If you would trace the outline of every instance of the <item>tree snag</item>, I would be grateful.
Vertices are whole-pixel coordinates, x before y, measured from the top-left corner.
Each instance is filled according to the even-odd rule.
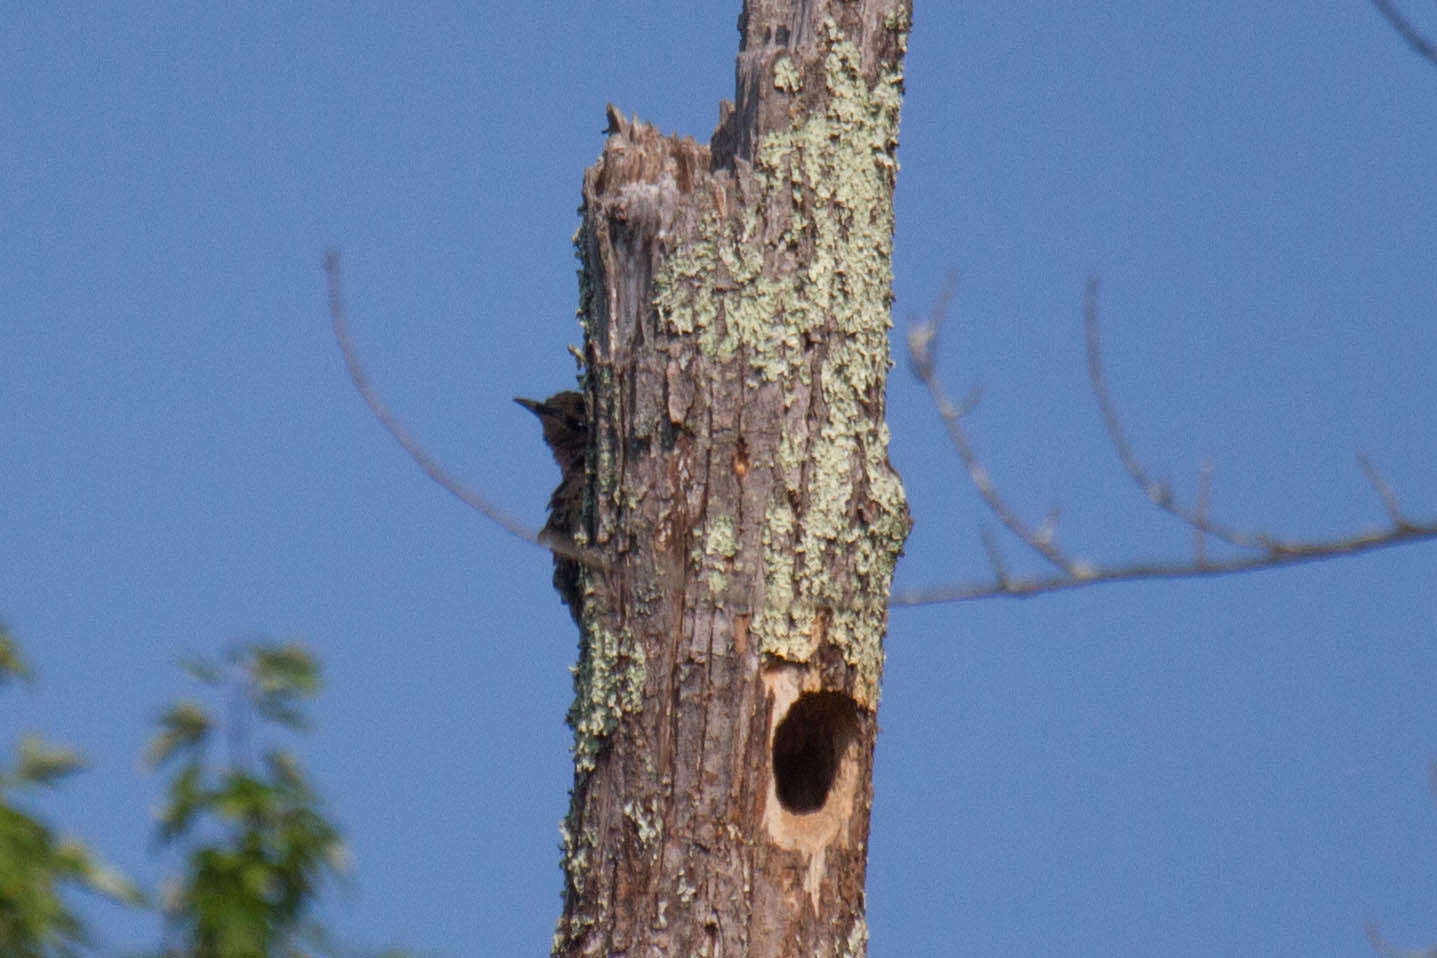
[[[601,557],[579,576],[581,646],[573,708],[575,782],[564,834],[565,902],[553,949],[559,955],[862,955],[866,950],[864,891],[877,705],[891,574],[910,525],[900,480],[888,460],[883,398],[890,359],[892,201],[909,0],[748,0],[741,16],[736,105],[725,103],[710,147],[660,133],[611,109],[604,153],[585,174],[579,234],[585,396],[589,419],[585,504],[575,543]]]

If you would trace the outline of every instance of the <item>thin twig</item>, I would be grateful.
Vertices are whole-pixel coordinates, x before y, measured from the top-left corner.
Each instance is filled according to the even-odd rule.
[[[1404,950],[1390,944],[1382,936],[1375,922],[1369,921],[1364,924],[1364,929],[1370,944],[1374,951],[1383,958],[1437,958],[1437,948],[1431,948],[1418,951]],[[1429,787],[1437,797],[1437,761],[1429,762]]]
[[[1084,299],[1084,322],[1089,378],[1105,427],[1117,455],[1132,479],[1154,505],[1184,522],[1199,533],[1210,535],[1235,547],[1253,550],[1268,550],[1272,537],[1260,532],[1245,532],[1216,523],[1206,513],[1189,510],[1178,501],[1167,483],[1154,480],[1132,449],[1108,389],[1103,364],[1097,302],[1099,285],[1097,276],[1090,276],[1086,285]]]
[[[1084,578],[1091,573],[1088,563],[1070,558],[1053,542],[1053,537],[1031,527],[1019,517],[997,490],[986,467],[977,456],[968,439],[962,421],[971,404],[958,405],[949,398],[936,370],[936,346],[940,329],[953,296],[956,279],[950,274],[927,322],[911,326],[907,338],[911,365],[916,376],[927,387],[935,407],[943,420],[951,441],[973,485],[992,514],[1022,542],[1069,577]]]
[[[1205,459],[1200,466],[1197,495],[1195,502],[1195,514],[1199,521],[1194,527],[1194,547],[1195,561],[1200,565],[1205,563],[1206,529],[1208,523],[1213,466],[1211,459]]]
[[[981,530],[981,539],[999,587],[1006,589],[1010,582],[1005,563],[998,545],[994,538],[990,529],[985,526]]]
[[[1383,15],[1415,52],[1437,66],[1437,47],[1415,28],[1396,7],[1390,0],[1372,0],[1373,4]]]
[[[1364,924],[1364,929],[1370,945],[1376,954],[1384,958],[1437,958],[1437,948],[1418,950],[1404,950],[1390,944],[1383,938],[1374,922],[1369,921]]]
[[[1399,527],[1405,526],[1407,522],[1401,511],[1396,495],[1390,486],[1364,453],[1357,453],[1357,460],[1360,468],[1367,480],[1377,494],[1394,526]]]
[[[596,554],[570,543],[556,542],[550,538],[540,539],[539,533],[452,475],[419,443],[398,418],[385,404],[373,386],[351,339],[343,297],[340,257],[336,250],[326,253],[324,266],[327,278],[328,304],[333,332],[353,383],[374,417],[431,479],[460,500],[514,536],[559,555],[592,565],[603,566]]]

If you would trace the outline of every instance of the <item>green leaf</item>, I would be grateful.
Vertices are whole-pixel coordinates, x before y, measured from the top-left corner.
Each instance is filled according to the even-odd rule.
[[[180,752],[197,750],[207,742],[212,726],[212,721],[208,713],[201,704],[191,701],[181,701],[164,713],[159,720],[160,730],[151,740],[146,752],[146,761],[152,767],[159,767]]]
[[[9,679],[30,679],[30,672],[21,655],[18,643],[13,637],[5,625],[0,622],[0,685]]]
[[[252,646],[254,677],[263,691],[285,690],[298,695],[310,696],[316,693],[319,687],[318,665],[311,653],[300,643],[293,642],[282,645],[258,644]]]
[[[18,779],[25,784],[49,785],[85,767],[84,759],[79,752],[71,748],[48,743],[36,735],[27,735],[21,741],[19,751]]]
[[[203,767],[196,760],[185,765],[170,784],[168,791],[168,801],[159,814],[157,840],[162,844],[170,843],[186,834],[192,826],[195,816],[208,809],[213,802],[212,794],[202,786]]]
[[[133,907],[149,907],[149,899],[143,890],[128,876],[118,869],[96,858],[91,853],[87,861],[83,880],[87,888],[112,900]]]
[[[255,644],[248,647],[250,673],[254,688],[253,699],[256,710],[262,717],[283,727],[298,731],[306,730],[309,725],[301,710],[300,702],[317,694],[319,687],[318,666],[312,655],[298,642],[283,645]]]

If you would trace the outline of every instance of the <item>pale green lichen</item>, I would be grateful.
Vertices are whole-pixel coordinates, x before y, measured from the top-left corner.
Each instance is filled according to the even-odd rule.
[[[626,817],[634,824],[637,837],[642,845],[647,846],[659,835],[661,821],[657,808],[657,802],[651,798],[646,802],[647,808],[643,807],[632,801],[625,803],[623,810]]]
[[[890,32],[897,34],[901,49],[906,50],[907,34],[911,26],[911,16],[908,9],[900,4],[895,6],[885,15],[884,28]]]
[[[783,56],[775,62],[773,70],[773,80],[775,88],[781,90],[792,93],[801,89],[801,75],[789,57]]]
[[[593,845],[592,836],[586,836],[591,840],[585,841],[586,835],[575,833],[567,819],[560,824],[562,860],[570,884],[576,892],[582,892],[585,879],[589,852]]]
[[[612,631],[600,625],[597,616],[587,604],[584,610],[584,653],[579,664],[574,667],[575,700],[570,709],[569,722],[575,733],[573,748],[576,772],[582,775],[592,771],[604,742],[626,712],[638,711],[641,706],[645,674],[643,650],[628,630]]]
[[[561,847],[561,865],[572,893],[576,895],[582,894],[587,879],[591,850],[596,847],[596,835],[588,829],[576,834],[570,823],[571,817],[560,823]],[[567,918],[561,917],[554,933],[551,953],[558,954],[563,946],[569,941],[580,937],[593,922],[592,916],[584,915],[572,915]]]
[[[574,732],[573,752],[576,772],[583,776],[592,770],[607,738],[618,725],[623,715],[641,710],[646,673],[644,650],[627,628],[616,631],[606,626],[590,569],[581,570],[580,587],[584,599],[581,618],[582,652],[580,660],[572,669],[575,697],[568,714],[568,721]],[[613,461],[612,447],[599,441],[598,493],[601,497],[609,489],[611,499],[618,494],[616,481],[605,482],[602,463]],[[634,585],[635,609],[640,611],[662,597],[656,584],[640,582]],[[582,533],[574,538],[582,544],[588,540]]]
[[[702,545],[695,547],[693,558],[696,566],[704,575],[710,594],[716,598],[721,597],[725,591],[727,580],[725,569],[731,564],[739,549],[738,529],[735,517],[730,514],[720,514],[709,518],[702,531]]]
[[[830,95],[826,110],[789,130],[765,135],[752,170],[760,194],[793,200],[783,234],[788,245],[805,241],[812,253],[800,276],[765,271],[758,216],[771,202],[748,208],[737,225],[711,213],[702,219],[698,240],[674,251],[655,282],[656,303],[669,331],[696,335],[698,348],[717,362],[730,361],[742,347],[757,381],[811,385],[806,343],[828,323],[836,327],[817,377],[828,416],[814,434],[792,431],[780,436],[776,466],[807,505],[794,547],[797,517],[785,496],[776,496],[766,510],[763,563],[767,592],[751,626],[767,655],[803,662],[812,651],[815,621],[822,609],[827,618],[827,636],[860,671],[868,704],[876,704],[887,589],[908,526],[900,483],[887,462],[888,429],[869,420],[868,398],[881,393],[891,363],[887,338],[891,322],[892,191],[902,74],[891,64],[871,86],[865,81],[858,49],[826,21],[825,81]],[[862,584],[833,582],[829,576],[833,556],[850,553]],[[868,525],[855,529],[850,515],[859,494],[870,500]],[[884,26],[901,34],[906,28],[906,14],[897,7]],[[855,481],[854,462],[860,463],[862,490]],[[775,80],[787,75],[776,65]]]

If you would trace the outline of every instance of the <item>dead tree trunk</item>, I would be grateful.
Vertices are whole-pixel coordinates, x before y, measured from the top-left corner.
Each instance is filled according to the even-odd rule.
[[[579,244],[588,431],[587,492],[579,539],[605,558],[580,577],[581,658],[574,677],[575,783],[564,837],[565,905],[553,948],[560,955],[862,955],[866,949],[864,889],[879,681],[891,574],[910,524],[900,480],[888,461],[884,406],[890,331],[892,206],[904,52],[912,0],[748,0],[742,15],[736,106],[725,103],[710,147],[660,134],[613,111],[603,155],[585,175]]]

